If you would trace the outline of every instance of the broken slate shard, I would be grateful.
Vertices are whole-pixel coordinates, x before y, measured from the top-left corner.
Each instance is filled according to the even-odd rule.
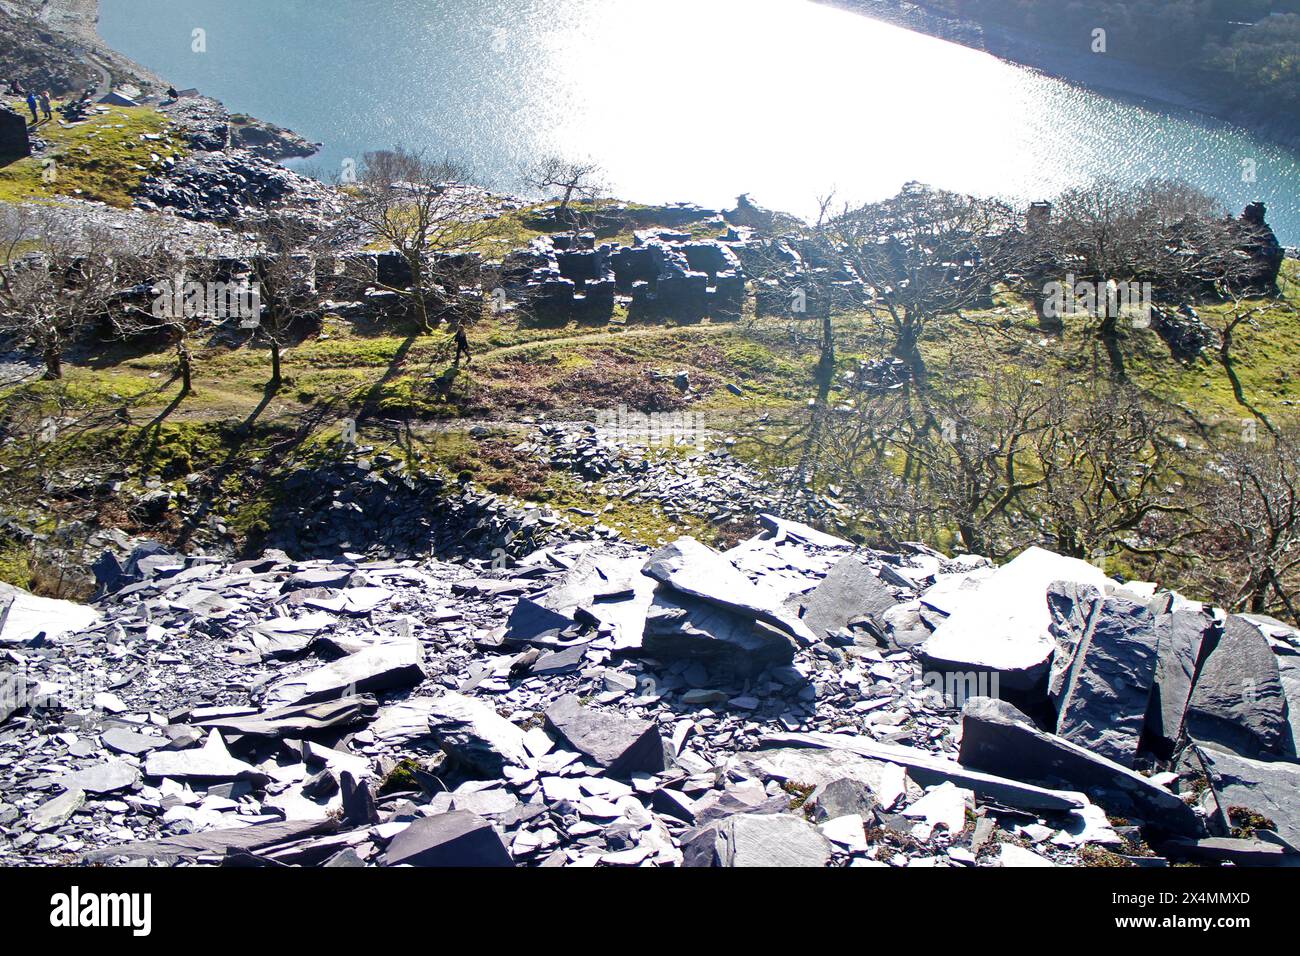
[[[789,635],[805,646],[816,643],[817,638],[807,626],[784,610],[778,595],[757,586],[723,555],[687,536],[655,552],[645,564],[642,572],[682,593],[763,622]]]
[[[562,745],[579,753],[613,777],[628,777],[637,772],[653,774],[664,770],[664,750],[658,727],[655,723],[622,716],[583,705],[575,695],[566,695],[545,710],[546,728],[561,740]]]
[[[394,837],[387,851],[388,866],[441,867],[513,867],[513,860],[492,825],[482,818],[467,811],[452,811],[414,821]]]
[[[414,686],[425,680],[420,645],[415,640],[397,640],[372,645],[320,668],[285,678],[273,685],[267,693],[267,703],[274,707],[333,700],[348,694],[372,693]]]
[[[684,866],[691,867],[824,867],[830,862],[831,844],[821,832],[802,817],[786,813],[738,813],[714,822],[683,837]]]

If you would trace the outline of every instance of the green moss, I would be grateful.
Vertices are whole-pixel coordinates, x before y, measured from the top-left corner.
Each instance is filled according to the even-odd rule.
[[[0,548],[0,582],[30,591],[34,584],[34,574],[32,554],[29,549],[15,545]]]
[[[1079,855],[1085,867],[1096,868],[1133,868],[1136,864],[1101,847],[1093,845],[1086,845],[1079,849]]]
[[[802,808],[815,790],[817,786],[789,780],[782,783],[780,788],[792,797],[789,804],[789,809],[798,810]]]
[[[1244,839],[1253,839],[1260,830],[1277,831],[1276,824],[1269,818],[1249,808],[1240,806],[1230,806],[1227,811],[1233,837]]]
[[[413,791],[418,791],[420,787],[416,773],[423,769],[417,761],[407,758],[398,763],[384,778],[381,783],[378,792],[381,796],[391,793]]]

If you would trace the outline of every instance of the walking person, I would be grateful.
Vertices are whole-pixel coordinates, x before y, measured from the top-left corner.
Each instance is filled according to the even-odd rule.
[[[456,353],[454,363],[455,366],[459,367],[462,352],[466,358],[466,365],[472,364],[472,356],[466,332],[465,323],[461,320],[457,320],[455,335]]]
[[[51,93],[47,90],[41,93],[39,99],[40,105],[44,120],[48,121],[52,119],[51,99]]]
[[[34,125],[39,122],[37,110],[38,102],[35,92],[27,93],[26,102],[32,114],[32,124]]]

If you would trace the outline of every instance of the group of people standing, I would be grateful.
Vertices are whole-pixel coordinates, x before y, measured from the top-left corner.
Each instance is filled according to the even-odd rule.
[[[32,116],[32,125],[51,120],[52,116],[51,94],[48,90],[39,92],[33,91],[26,91],[20,81],[14,79],[11,83],[12,92],[17,95],[25,95],[27,104]],[[38,107],[40,112],[38,116]]]

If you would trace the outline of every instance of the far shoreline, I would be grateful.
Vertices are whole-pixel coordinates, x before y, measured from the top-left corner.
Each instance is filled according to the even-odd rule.
[[[826,5],[989,54],[1005,62],[1024,67],[1106,97],[1136,102],[1162,112],[1182,111],[1195,113],[1232,125],[1268,143],[1300,154],[1300,131],[1279,129],[1243,119],[1221,100],[1212,82],[1188,72],[1181,83],[1165,72],[1145,67],[1132,61],[1108,58],[1073,48],[1045,43],[1039,38],[999,26],[985,26],[973,21],[948,19],[930,11],[925,5],[899,0],[811,0]]]

